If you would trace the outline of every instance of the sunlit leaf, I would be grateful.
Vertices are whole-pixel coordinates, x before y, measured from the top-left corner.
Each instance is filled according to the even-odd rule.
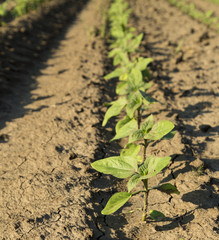
[[[108,55],[109,58],[112,58],[113,57],[120,52],[122,51],[120,50],[122,49],[116,48],[112,50],[111,50]]]
[[[146,176],[148,173],[148,167],[150,160],[154,157],[152,156],[148,157],[147,157],[145,161],[141,164],[139,168],[139,172],[141,176]]]
[[[134,95],[133,95],[129,102],[126,106],[126,110],[127,114],[130,118],[133,118],[136,111],[141,105],[142,103],[142,98],[136,94]]]
[[[121,156],[137,156],[139,153],[141,149],[141,146],[140,145],[136,145],[136,144],[131,143],[127,145],[126,148],[124,148],[121,152]]]
[[[130,133],[129,139],[129,143],[130,143],[143,139],[145,134],[144,133],[141,129],[139,129],[135,131],[131,134]]]
[[[165,121],[156,122],[158,123],[154,124],[151,130],[148,134],[146,134],[144,138],[147,139],[154,140],[158,140],[165,136],[166,135],[174,128],[174,124],[172,122],[164,120]]]
[[[138,128],[137,123],[137,122],[134,118],[129,120],[129,121],[126,122],[126,120],[129,118],[125,118],[125,120],[124,118],[122,123],[121,121],[118,127],[117,125],[116,132],[116,136],[111,140],[115,140],[126,137],[128,136]]]
[[[115,100],[113,103],[107,111],[104,117],[104,120],[102,126],[105,126],[107,122],[111,117],[116,116],[120,113],[125,106],[127,102],[127,99],[124,97],[119,98],[116,102]]]
[[[128,182],[127,186],[128,188],[128,192],[130,192],[135,186],[136,188],[136,186],[141,180],[140,175],[136,173],[135,175],[134,173],[133,177],[132,175]]]
[[[150,178],[156,175],[157,174],[167,166],[171,159],[171,157],[160,157],[150,156],[149,158],[149,162],[147,162],[148,166],[148,171],[146,175],[141,177],[143,178],[141,179],[145,179]]]
[[[102,211],[101,213],[104,215],[108,215],[114,213],[116,211],[121,207],[131,198],[132,194],[127,192],[118,192],[120,193],[116,193],[110,198],[105,207]]]
[[[111,157],[95,161],[95,162],[91,164],[92,167],[98,171],[106,174],[110,174],[118,178],[125,178],[130,176],[135,172],[137,171],[137,159],[136,159],[133,157],[125,157],[118,156],[114,157]]]
[[[152,62],[154,60],[151,58],[139,58],[137,64],[136,63],[136,68],[141,71],[145,70],[147,68],[148,64]]]
[[[142,33],[140,34],[136,37],[130,42],[128,51],[130,52],[134,52],[139,46],[143,37],[143,34]]]
[[[119,82],[116,87],[116,93],[119,95],[124,95],[128,93],[128,83],[124,81],[120,82]]]
[[[107,80],[121,76],[124,72],[125,71],[124,68],[116,68],[115,70],[105,76],[104,79]]]
[[[152,82],[146,82],[148,83],[143,83],[139,89],[140,91],[145,92],[147,90],[153,85]],[[150,104],[154,104],[152,103],[158,102],[153,98],[148,99],[151,101],[148,103]],[[145,100],[149,98],[147,96],[146,99],[144,97],[144,103],[145,105],[148,101],[148,100]]]
[[[126,73],[123,73],[119,78],[120,81],[126,81],[128,77],[127,71]]]
[[[134,68],[128,76],[128,82],[130,86],[130,87],[132,90],[136,90],[138,89],[144,84],[142,75],[141,71],[138,70]]]
[[[150,116],[146,118],[146,119],[142,124],[140,129],[144,132],[144,134],[148,133],[152,128],[154,124],[154,119],[153,115],[150,115]]]

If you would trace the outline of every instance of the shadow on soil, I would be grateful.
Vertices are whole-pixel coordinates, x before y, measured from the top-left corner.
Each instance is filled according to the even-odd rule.
[[[33,13],[16,20],[4,28],[0,29],[0,54],[1,58],[0,63],[0,110],[1,114],[0,119],[0,130],[4,128],[7,122],[11,121],[16,118],[19,118],[31,111],[40,111],[48,106],[42,106],[34,110],[26,108],[24,107],[32,102],[52,97],[53,96],[45,96],[41,97],[32,95],[31,91],[37,88],[36,77],[41,75],[40,71],[48,66],[40,63],[51,57],[51,51],[59,46],[59,41],[63,38],[68,25],[74,21],[79,13],[89,0],[78,1],[74,0],[62,0],[60,1],[53,1],[53,3],[45,6]],[[9,141],[9,136],[7,133],[3,133],[0,137],[0,142],[3,143]],[[46,56],[45,55],[41,56],[42,50],[47,50],[48,52]],[[54,43],[54,39],[58,40]]]

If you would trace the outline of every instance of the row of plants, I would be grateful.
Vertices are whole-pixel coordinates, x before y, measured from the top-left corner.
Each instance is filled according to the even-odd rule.
[[[171,162],[171,156],[160,157],[153,155],[148,155],[147,148],[157,141],[173,139],[175,132],[173,123],[167,120],[155,122],[154,117],[147,112],[152,104],[158,101],[147,93],[152,84],[150,81],[150,73],[148,69],[148,64],[152,62],[151,58],[138,57],[139,48],[144,34],[135,35],[136,29],[130,26],[128,22],[131,11],[128,7],[128,3],[123,0],[114,0],[109,9],[108,14],[110,33],[110,50],[108,55],[113,61],[114,70],[105,76],[106,81],[115,78],[119,79],[116,88],[117,100],[108,103],[109,107],[105,114],[102,126],[105,126],[111,118],[119,115],[124,117],[118,121],[115,127],[115,136],[111,141],[127,138],[127,143],[121,151],[120,156],[114,156],[98,160],[91,164],[93,168],[102,173],[109,174],[121,179],[129,178],[126,192],[117,192],[110,198],[101,214],[107,215],[112,214],[124,205],[130,198],[140,194],[144,194],[144,207],[142,220],[145,221],[148,217],[148,195],[152,190],[156,190],[170,194],[180,194],[175,185],[168,183],[160,184],[149,188],[148,180],[161,172]],[[154,220],[159,220],[165,217],[164,214],[156,210],[150,210],[150,217]]]
[[[0,4],[0,21],[1,25],[5,25],[6,23],[6,22],[10,21],[27,13],[39,7],[42,3],[47,2],[52,0],[7,0]]]
[[[210,27],[219,31],[219,21],[218,17],[215,17],[213,16],[214,14],[213,10],[209,10],[205,12],[203,12],[197,9],[194,3],[188,3],[187,0],[167,0],[171,5],[176,7],[182,11],[182,12],[187,14],[191,17],[209,26]]]
[[[217,4],[219,4],[219,0],[207,0],[205,1],[211,2]]]

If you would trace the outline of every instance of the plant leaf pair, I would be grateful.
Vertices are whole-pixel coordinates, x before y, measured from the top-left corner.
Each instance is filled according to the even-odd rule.
[[[174,128],[174,124],[172,122],[164,120],[165,121],[160,121],[155,124],[154,125],[154,120],[152,115],[150,115],[143,123],[139,129],[131,133],[131,134],[129,137],[129,143],[130,143],[141,140],[142,139],[153,141],[162,139],[163,138],[168,134],[169,134],[168,138],[172,137],[170,135],[171,130]],[[173,132],[171,135],[174,136]]]

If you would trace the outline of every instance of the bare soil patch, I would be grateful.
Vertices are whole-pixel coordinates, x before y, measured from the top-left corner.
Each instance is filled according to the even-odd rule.
[[[89,216],[85,213],[87,208],[93,208],[90,201],[91,193],[89,185],[93,176],[90,172],[90,163],[100,142],[98,132],[95,125],[99,123],[100,86],[100,80],[103,73],[103,66],[102,53],[104,52],[103,43],[97,36],[95,39],[95,27],[99,26],[100,18],[101,1],[57,1],[32,14],[18,20],[2,30],[1,53],[1,88],[0,103],[1,115],[0,120],[1,182],[1,207],[0,234],[2,239],[89,239],[94,233],[88,225]]]

